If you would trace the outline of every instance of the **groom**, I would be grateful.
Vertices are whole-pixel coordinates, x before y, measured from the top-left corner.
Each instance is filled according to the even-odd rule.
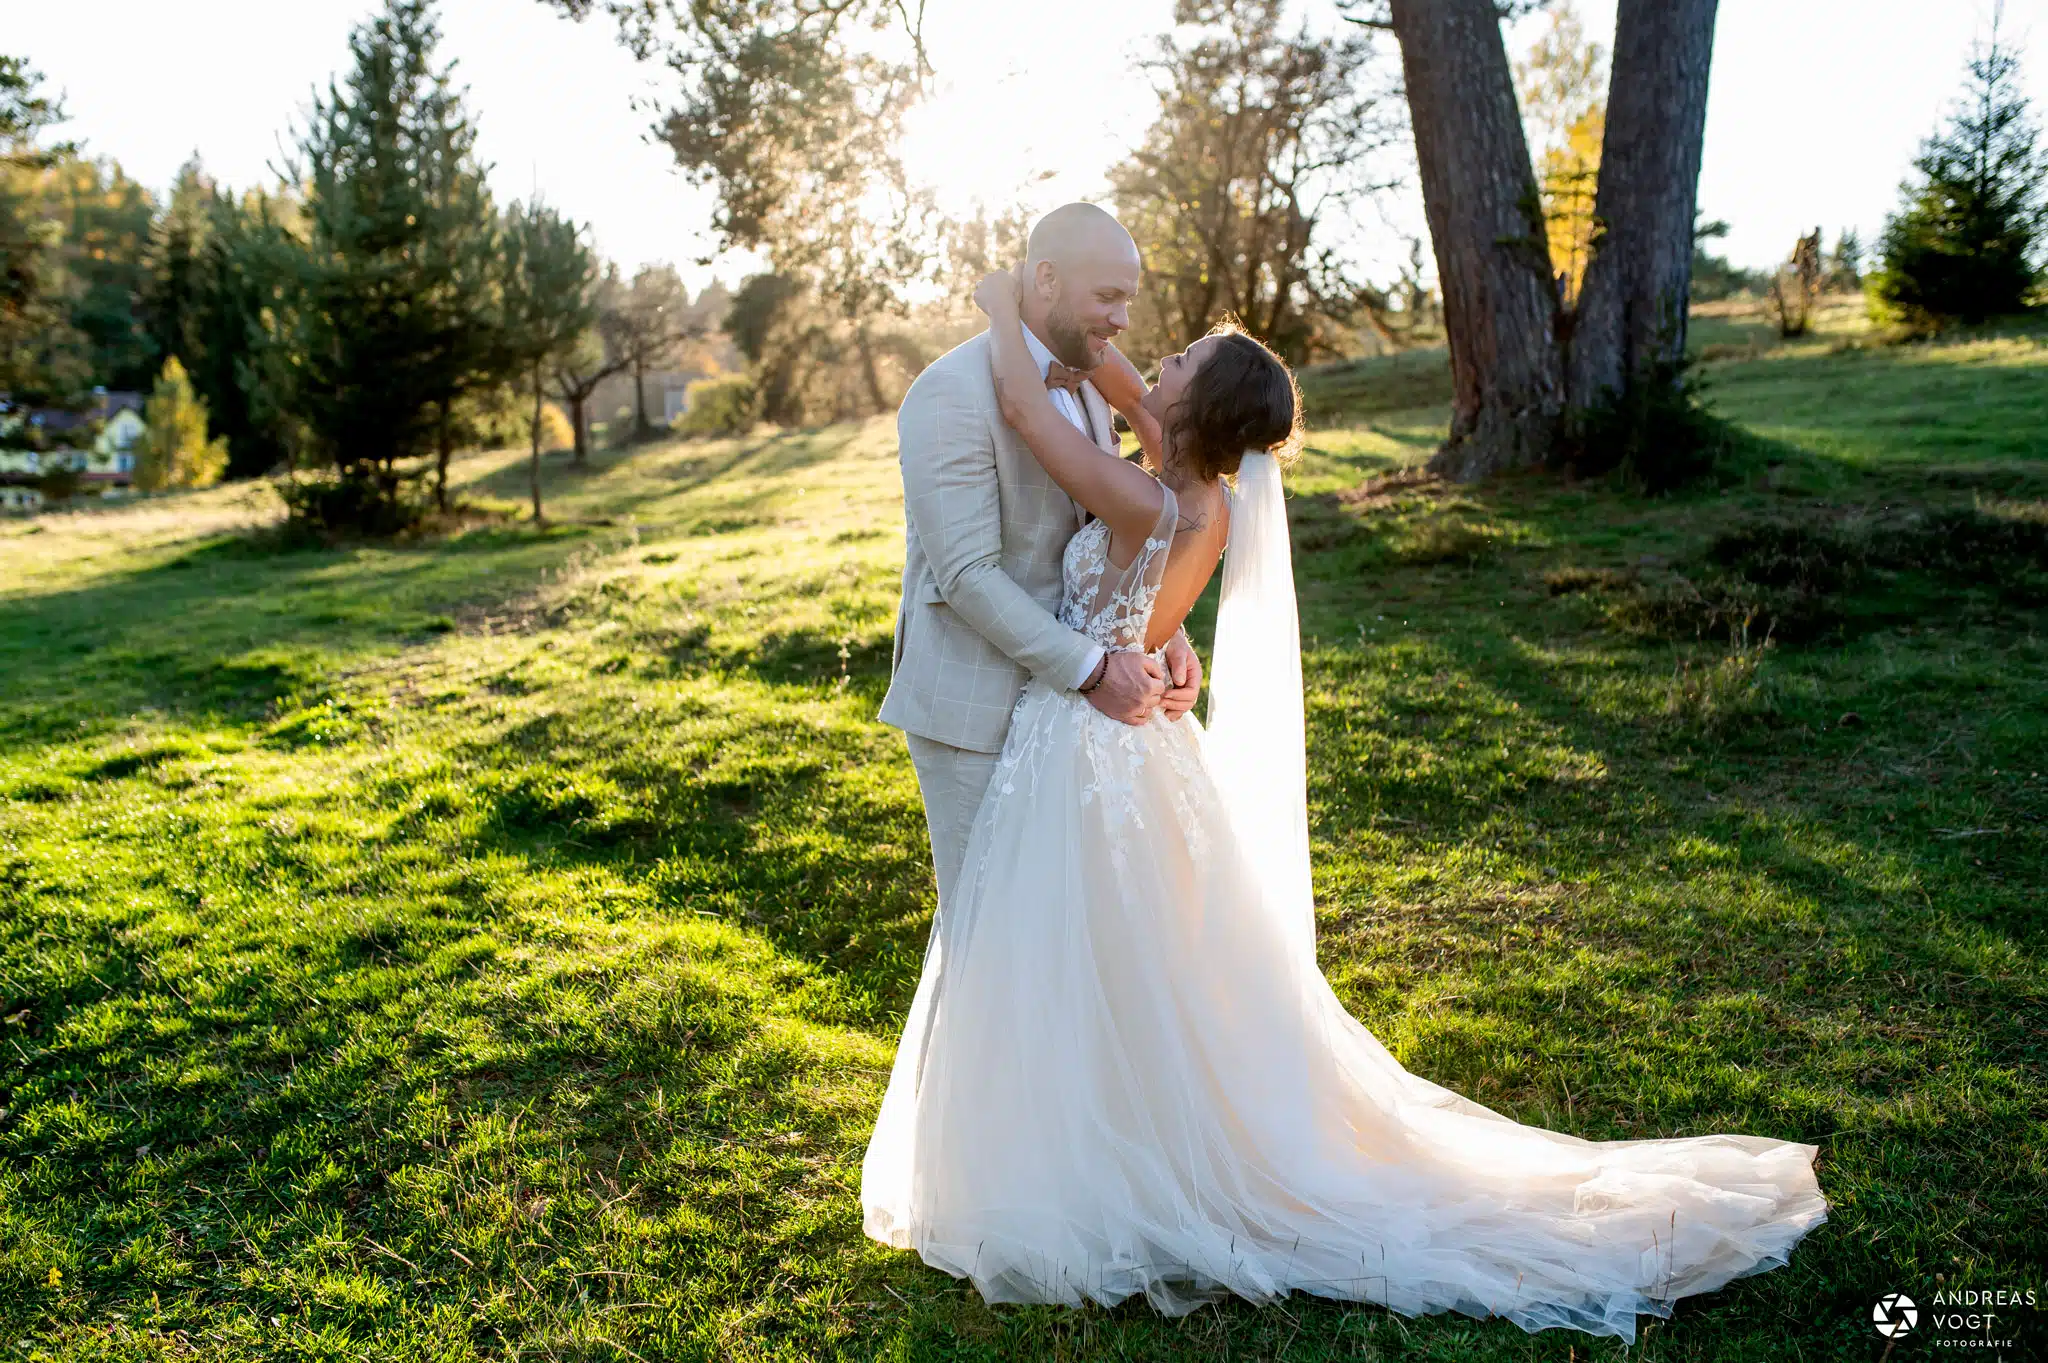
[[[1176,720],[1194,704],[1201,668],[1183,633],[1167,646],[1165,672],[1140,652],[1110,651],[1056,619],[1064,549],[1086,514],[1047,474],[999,414],[985,331],[936,360],[914,381],[899,409],[899,460],[906,493],[906,557],[890,684],[878,718],[903,730],[923,796],[941,902],[950,898],[973,822],[1004,742],[1014,706],[1028,677],[1082,694],[1102,715],[1140,725],[1158,708]],[[1027,246],[1022,313],[1028,345],[1065,417],[1112,455],[1119,446],[1108,405],[1084,375],[1100,363],[1111,340],[1126,329],[1142,266],[1135,243],[1113,216],[1091,204],[1073,203],[1054,210],[1034,225]]]

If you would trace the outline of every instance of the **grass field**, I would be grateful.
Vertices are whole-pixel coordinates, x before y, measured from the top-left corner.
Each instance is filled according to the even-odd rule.
[[[1295,486],[1322,961],[1343,998],[1407,1066],[1516,1117],[1595,1139],[1749,1132],[1817,1143],[1832,1216],[1785,1267],[1646,1320],[1638,1344],[1306,1300],[1161,1320],[1147,1310],[986,1309],[970,1289],[860,1236],[857,1167],[919,961],[933,898],[914,783],[897,734],[877,726],[902,541],[889,422],[649,449],[547,474],[552,528],[498,520],[416,545],[288,550],[264,493],[235,488],[0,526],[0,1357],[71,1359],[1872,1359],[1877,1296],[1915,1296],[1924,1324],[1899,1357],[1932,1352],[1929,1303],[1942,1288],[2048,1288],[2048,706],[2048,597],[2026,536],[2048,516],[2048,343],[2039,329],[1891,350],[1833,333],[1790,347],[1756,346],[1740,318],[1703,322],[1713,400],[1756,435],[1755,465],[1726,490],[1654,502],[1536,477],[1453,491],[1386,476],[1426,456],[1446,417],[1425,356],[1309,375],[1319,419]],[[526,473],[510,453],[463,461],[464,495],[516,506]],[[1947,556],[1905,554],[1929,512],[1971,530]],[[1978,1360],[2047,1348],[2039,1312],[2000,1313],[2018,1345]],[[1794,570],[1722,550],[1771,525]],[[1748,636],[1705,606],[1756,591]]]

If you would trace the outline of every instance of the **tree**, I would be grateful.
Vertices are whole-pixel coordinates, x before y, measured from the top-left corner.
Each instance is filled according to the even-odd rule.
[[[1393,30],[1400,44],[1426,210],[1437,257],[1454,378],[1451,436],[1430,463],[1434,471],[1461,480],[1564,457],[1591,432],[1614,430],[1609,414],[1643,422],[1694,410],[1681,374],[1706,93],[1716,0],[1621,0],[1585,278],[1575,307],[1568,308],[1553,276],[1548,230],[1516,104],[1498,21],[1533,5],[1497,6],[1489,0],[1388,0],[1384,8],[1353,0],[1352,21]],[[1635,431],[1626,443],[1647,452],[1659,444]],[[1697,453],[1674,447],[1672,457],[1682,463]]]
[[[1514,69],[1526,122],[1539,141],[1536,167],[1552,261],[1559,273],[1560,294],[1567,309],[1576,302],[1591,249],[1594,227],[1594,205],[1605,125],[1606,51],[1587,36],[1582,19],[1568,0],[1550,10],[1551,25]]]
[[[1429,465],[1433,471],[1459,480],[1547,460],[1553,452],[1565,403],[1564,367],[1556,333],[1559,307],[1543,215],[1495,6],[1490,0],[1391,0],[1388,20],[1399,42],[1426,214],[1434,246],[1453,377],[1454,404],[1450,434]]]
[[[725,312],[725,330],[754,372],[761,419],[796,425],[808,421],[849,419],[874,410],[874,387],[881,360],[914,375],[926,359],[913,337],[896,330],[873,330],[864,340],[874,365],[862,361],[863,339],[850,329],[829,301],[798,279],[767,271],[742,281]]]
[[[1286,0],[1177,0],[1174,33],[1162,38],[1146,68],[1154,74],[1159,110],[1136,155],[1111,174],[1119,216],[1134,235],[1145,261],[1148,285],[1135,319],[1134,353],[1149,355],[1178,350],[1204,334],[1227,312],[1296,363],[1327,343],[1322,331],[1335,319],[1349,320],[1367,289],[1328,243],[1330,219],[1345,204],[1381,187],[1368,172],[1370,154],[1391,141],[1397,128],[1386,115],[1382,93],[1366,78],[1372,47],[1363,34],[1321,40],[1304,25],[1289,31]]]
[[[1616,406],[1640,386],[1677,393],[1686,342],[1699,179],[1717,0],[1622,0],[1618,12],[1616,42],[1595,209],[1596,233],[1581,298],[1570,328],[1569,388],[1572,405],[1581,411]]]
[[[594,282],[587,306],[595,321],[585,332],[548,354],[546,367],[551,394],[569,408],[573,445],[572,463],[581,468],[588,462],[588,402],[601,383],[631,366],[632,360],[625,317],[630,304],[615,267],[610,267]]]
[[[1727,237],[1731,225],[1724,220],[1716,220],[1695,223],[1690,295],[1693,302],[1713,301],[1729,297],[1744,290],[1753,290],[1765,287],[1765,282],[1754,272],[1735,266],[1726,258],[1712,253],[1705,243]]]
[[[40,149],[37,143],[44,130],[59,125],[67,119],[60,102],[38,92],[42,77],[24,58],[0,55],[0,149],[0,156],[7,164],[32,169],[42,169],[64,155],[75,153],[75,146],[67,142]]]
[[[1842,291],[1853,292],[1861,289],[1863,280],[1862,266],[1865,252],[1860,236],[1853,228],[1843,228],[1838,235],[1836,244],[1829,256],[1827,266],[1827,286]]]
[[[299,282],[304,262],[304,206],[290,194],[252,191],[238,198],[195,172],[194,183],[177,188],[165,217],[189,229],[159,236],[152,250],[152,276],[144,312],[161,345],[179,356],[200,398],[207,404],[212,429],[228,440],[230,477],[253,477],[295,464],[308,443],[296,405]],[[181,214],[179,195],[188,196]]]
[[[642,59],[659,57],[681,78],[679,97],[657,126],[688,180],[715,189],[712,226],[724,247],[759,251],[794,290],[783,315],[805,325],[764,330],[770,364],[789,378],[821,374],[823,354],[842,355],[854,378],[850,388],[785,381],[780,386],[797,420],[822,396],[831,416],[888,406],[886,368],[906,353],[893,324],[907,314],[909,286],[928,276],[938,253],[938,222],[928,196],[910,189],[896,150],[925,69],[919,30],[902,0],[713,0],[656,6],[640,0],[543,0],[579,20],[599,11],[619,22],[624,42]],[[905,19],[914,59],[888,60],[873,42],[858,35]],[[807,353],[786,352],[784,343],[807,347]]]
[[[60,102],[38,92],[41,76],[21,58],[0,56],[0,389],[19,402],[44,403],[75,402],[90,382],[86,339],[71,326],[63,297],[63,273],[58,253],[62,230],[40,210],[40,173],[76,149],[67,143],[41,145],[42,133],[65,120]]]
[[[225,439],[209,436],[205,403],[197,397],[176,354],[166,360],[144,409],[145,433],[139,444],[133,482],[141,490],[154,491],[172,487],[204,487],[218,481],[227,467],[228,455]]]
[[[138,390],[148,387],[157,371],[159,353],[137,307],[148,276],[147,252],[157,205],[149,189],[128,178],[116,161],[70,154],[59,158],[41,172],[38,194],[44,216],[57,224],[61,236],[57,255],[66,278],[65,305],[71,323],[86,339],[95,382],[115,389]]]
[[[1917,325],[1949,317],[1971,322],[2021,310],[2040,277],[2038,251],[2048,213],[2042,198],[2048,169],[2022,83],[2018,50],[2002,37],[2003,3],[1996,7],[1989,36],[1970,55],[1966,91],[1945,129],[1926,140],[1914,164],[1918,179],[1901,185],[1903,207],[1888,219],[1880,244],[1881,264],[1872,284],[1880,306]]]
[[[196,153],[180,169],[162,211],[152,224],[145,257],[146,277],[141,290],[141,319],[158,354],[179,358],[188,371],[202,351],[201,330],[207,292],[203,258],[209,236],[209,219],[215,190]]]
[[[756,374],[756,402],[764,419],[780,422],[801,419],[805,405],[798,395],[802,387],[800,366],[815,364],[826,349],[823,328],[805,325],[803,317],[804,290],[796,280],[773,272],[765,272],[743,279],[727,311],[727,333]]]
[[[289,178],[307,186],[305,233],[298,287],[295,404],[318,447],[346,480],[365,483],[386,502],[397,496],[396,462],[442,443],[451,406],[479,374],[503,360],[490,284],[499,250],[499,223],[472,146],[475,138],[447,68],[432,64],[438,33],[429,0],[388,0],[386,11],[351,33],[351,73],[316,102]]]
[[[1770,295],[1773,311],[1781,337],[1792,338],[1805,335],[1810,328],[1813,312],[1825,283],[1825,270],[1821,249],[1821,230],[1817,226],[1813,233],[1799,237],[1791,254],[1772,277]]]
[[[545,522],[540,476],[546,373],[551,360],[578,345],[597,319],[594,289],[598,276],[596,259],[583,242],[578,226],[537,201],[523,207],[515,204],[506,221],[502,297],[505,358],[512,370],[523,375],[531,396],[530,445],[530,489],[534,521]]]
[[[645,378],[649,372],[672,364],[686,343],[704,334],[701,322],[693,312],[687,292],[674,268],[666,264],[641,266],[612,310],[611,335],[625,369],[631,373],[634,384],[634,438],[643,440],[654,432],[646,410]]]

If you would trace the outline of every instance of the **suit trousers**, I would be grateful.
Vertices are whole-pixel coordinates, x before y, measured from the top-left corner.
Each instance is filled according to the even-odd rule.
[[[962,749],[906,732],[905,737],[924,803],[941,908],[948,902],[961,870],[974,820],[998,762],[999,754]]]

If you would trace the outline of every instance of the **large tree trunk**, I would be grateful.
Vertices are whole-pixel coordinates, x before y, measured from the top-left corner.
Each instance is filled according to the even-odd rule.
[[[1494,0],[1393,0],[1390,13],[1401,51],[1425,204],[1441,283],[1454,384],[1454,410],[1449,438],[1430,463],[1431,470],[1461,481],[1546,460],[1552,451],[1564,405],[1564,373],[1556,336],[1559,307],[1540,204]]]
[[[1595,240],[1570,341],[1570,398],[1575,407],[1591,406],[1679,359],[1685,351],[1694,226],[1717,0],[1621,0],[1595,211]]]

